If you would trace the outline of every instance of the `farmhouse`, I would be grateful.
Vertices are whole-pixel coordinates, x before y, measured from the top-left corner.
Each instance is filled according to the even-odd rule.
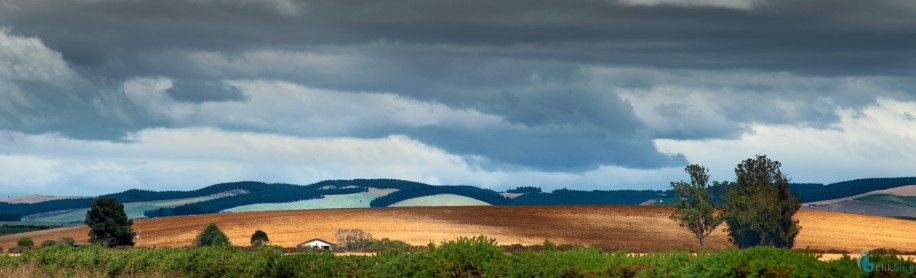
[[[298,243],[297,247],[304,248],[308,247],[313,248],[317,248],[329,250],[333,249],[336,245],[327,241],[317,238],[304,242],[299,244]]]

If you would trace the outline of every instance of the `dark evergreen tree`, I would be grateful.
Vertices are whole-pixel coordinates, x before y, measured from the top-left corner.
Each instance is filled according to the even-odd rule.
[[[21,220],[21,216],[17,214],[11,213],[0,213],[0,221],[19,221]]]
[[[789,188],[789,179],[780,171],[781,163],[769,159],[762,154],[753,159],[748,159],[739,164],[735,169],[737,179],[736,183],[730,185],[725,199],[727,206],[725,217],[731,242],[740,248],[746,248],[756,246],[771,246],[783,248],[791,248],[800,229],[797,219],[792,218],[800,207],[800,200]]]
[[[231,245],[227,236],[218,228],[216,224],[210,223],[204,230],[199,233],[194,242],[194,247],[219,246],[227,246]]]
[[[89,211],[87,211],[84,223],[90,227],[89,238],[90,243],[107,247],[122,246],[132,246],[136,243],[133,242],[135,235],[131,227],[133,223],[127,216],[125,212],[122,204],[118,203],[116,199],[112,197],[101,197],[94,200]]]

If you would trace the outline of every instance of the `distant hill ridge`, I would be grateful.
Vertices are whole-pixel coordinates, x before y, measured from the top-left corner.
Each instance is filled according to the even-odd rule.
[[[157,191],[133,189],[118,193],[102,195],[106,197],[114,197],[123,203],[215,196],[218,198],[144,213],[149,217],[218,212],[227,209],[240,206],[263,203],[283,203],[322,198],[327,195],[350,194],[368,191],[368,187],[384,189],[398,189],[393,193],[376,198],[369,203],[373,207],[383,207],[412,198],[442,194],[451,194],[473,198],[494,205],[576,205],[639,204],[647,200],[660,198],[671,192],[656,190],[573,190],[564,188],[547,193],[529,186],[519,187],[525,189],[526,193],[512,199],[504,197],[495,191],[467,185],[448,186],[444,185],[439,186],[410,181],[393,179],[356,179],[352,180],[327,180],[307,185],[302,185],[248,181],[221,183],[190,191]],[[839,198],[879,190],[908,185],[916,184],[916,177],[902,177],[898,178],[884,178],[860,179],[829,184],[790,184],[791,188],[806,202]],[[70,199],[52,200],[34,203],[15,203],[0,202],[0,212],[23,216],[56,211],[89,208],[92,198],[76,198]]]
[[[834,183],[826,185],[817,183],[804,183],[790,184],[790,188],[797,193],[803,202],[813,202],[847,197],[861,194],[877,190],[883,190],[901,186],[916,185],[916,177],[897,177],[895,178],[869,178],[852,180]]]
[[[92,198],[89,196],[61,196],[45,195],[39,194],[37,195],[33,195],[17,196],[4,198],[0,198],[0,202],[12,203],[14,204],[19,203],[26,204],[30,204],[48,201],[55,200],[71,199],[75,199]]]

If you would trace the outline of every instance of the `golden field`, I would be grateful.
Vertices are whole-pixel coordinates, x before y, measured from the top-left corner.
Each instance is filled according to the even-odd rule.
[[[466,236],[484,235],[496,238],[499,244],[540,244],[547,240],[559,244],[589,245],[594,244],[615,247],[625,247],[631,250],[655,250],[678,249],[697,245],[697,240],[668,217],[673,208],[645,206],[481,206],[477,207],[422,207],[335,209],[230,213],[135,220],[133,228],[143,236],[137,241],[140,247],[158,246],[167,247],[190,245],[197,233],[210,223],[216,223],[235,245],[248,245],[251,234],[258,229],[264,230],[275,245],[291,247],[315,237],[334,242],[336,230],[344,228],[360,228],[379,238],[385,237],[419,245]],[[834,212],[801,210],[796,215],[803,229],[796,240],[796,248],[845,250],[854,253],[863,249],[892,248],[903,251],[916,251],[916,221]],[[15,246],[19,237],[30,236],[38,245],[44,240],[71,237],[82,243],[88,242],[88,228],[84,226],[32,232],[0,237],[0,247],[7,249]],[[706,246],[714,248],[727,248],[728,244],[724,233],[720,231],[711,234]]]

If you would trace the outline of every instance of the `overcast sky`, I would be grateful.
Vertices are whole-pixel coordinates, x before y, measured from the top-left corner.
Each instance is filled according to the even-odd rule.
[[[665,189],[670,181],[687,179],[682,167],[693,162],[709,167],[714,180],[732,180],[734,165],[759,153],[783,162],[783,169],[794,182],[831,182],[870,177],[916,176],[916,2],[908,0],[530,0],[398,1],[282,0],[0,0],[0,195],[44,194],[94,195],[131,189],[186,190],[221,182],[245,180],[307,184],[326,179],[397,178],[436,184],[470,184],[499,190],[526,184],[551,189]]]

